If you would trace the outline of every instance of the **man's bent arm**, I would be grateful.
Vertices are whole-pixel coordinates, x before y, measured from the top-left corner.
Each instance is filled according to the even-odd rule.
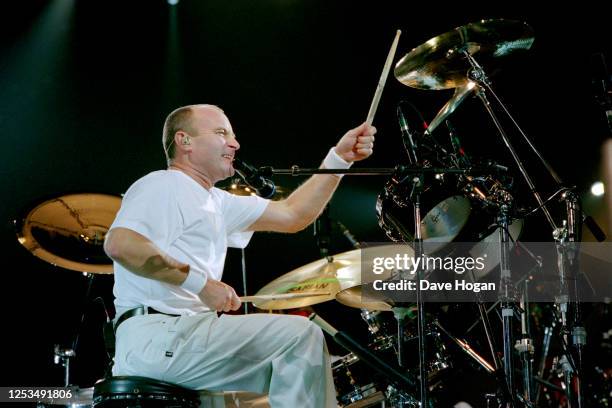
[[[341,176],[327,174],[316,174],[311,177],[285,200],[270,203],[260,218],[247,229],[257,231],[296,232],[311,224],[320,214],[338,186]],[[334,155],[344,163],[338,163],[348,168],[348,163],[365,159],[371,155],[374,141],[375,128],[364,123],[356,128],[349,130],[340,140],[330,155]]]
[[[111,230],[106,237],[104,245],[104,250],[109,257],[130,271],[141,276],[175,285],[181,285],[187,278],[189,271],[189,265],[179,262],[161,251],[157,246],[147,238],[140,234],[130,229],[118,227]]]
[[[138,233],[129,229],[118,227],[110,231],[105,240],[104,249],[108,256],[133,273],[148,278],[179,286],[197,295],[207,305],[217,311],[224,311],[237,310],[242,303],[232,287],[222,282],[207,277],[190,270],[190,266],[176,260],[164,253],[154,244],[149,239]]]

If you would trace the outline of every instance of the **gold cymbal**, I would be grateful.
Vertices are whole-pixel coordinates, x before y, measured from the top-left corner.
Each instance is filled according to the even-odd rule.
[[[433,38],[415,48],[398,61],[395,67],[394,75],[401,83],[414,88],[439,90],[459,87],[468,84],[468,72],[471,67],[461,51],[466,50],[482,64],[513,53],[520,50],[528,50],[532,46],[534,39],[532,27],[523,22],[511,20],[498,19],[496,20],[483,20],[462,26]]]
[[[39,258],[59,267],[81,272],[107,274],[113,273],[112,260],[105,255],[103,248],[104,239],[121,205],[121,198],[116,196],[103,194],[88,193],[66,195],[43,202],[30,211],[22,221],[15,221],[18,240],[26,249]]]
[[[258,291],[255,296],[266,295],[275,295],[289,293],[305,293],[312,292],[319,293],[324,292],[329,294],[316,294],[288,299],[282,299],[254,302],[255,306],[261,309],[273,310],[299,308],[335,299],[336,293],[342,290],[359,284],[361,279],[361,250],[357,249],[332,256],[330,260],[323,258],[298,268],[272,281]]]
[[[446,118],[452,114],[461,103],[472,91],[476,86],[475,82],[469,81],[466,84],[456,88],[454,93],[450,100],[442,107],[435,117],[429,124],[425,132],[427,134],[431,134]]]
[[[362,291],[362,285],[358,285],[343,290],[337,293],[336,298],[337,301],[347,306],[355,308],[364,309],[372,311],[391,311],[393,306],[393,301],[386,301],[363,298]]]
[[[376,280],[390,280],[397,279],[395,270],[387,270],[380,274],[373,275],[364,269],[362,272],[368,272],[358,275],[359,282],[355,285],[343,289],[336,294],[336,300],[346,306],[373,311],[391,311],[396,302],[394,299],[384,297],[384,292],[374,291],[371,285]],[[414,249],[409,245],[392,244],[388,245],[376,246],[368,248],[362,255],[362,259],[366,265],[372,265],[374,258],[394,258],[398,254],[403,254],[413,259],[414,257]],[[412,275],[407,278],[414,279],[414,275]]]
[[[361,248],[337,254],[327,258],[320,259],[289,272],[269,283],[258,291],[255,296],[268,296],[284,294],[302,294],[303,296],[292,298],[253,302],[256,307],[267,310],[290,309],[303,307],[335,299],[348,306],[373,310],[392,310],[389,302],[382,302],[376,299],[361,298],[362,274],[362,258],[367,256],[366,263],[370,263],[373,255],[396,254],[398,250],[398,244],[393,244],[373,247],[370,247],[368,252],[362,253]],[[409,255],[414,253],[411,247],[404,245],[401,250]]]
[[[241,178],[236,177],[232,179],[230,183],[220,188],[232,194],[237,195],[243,196],[256,195],[256,193],[253,189],[243,182]],[[275,192],[271,199],[272,201],[276,201],[281,200],[289,196],[291,190],[282,186],[275,185]]]

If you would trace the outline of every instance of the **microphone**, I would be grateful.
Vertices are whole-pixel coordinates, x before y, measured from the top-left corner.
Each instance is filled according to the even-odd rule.
[[[417,147],[415,143],[410,129],[401,108],[401,105],[397,105],[397,115],[399,123],[402,136],[402,140],[405,148],[408,154],[409,160],[411,164],[418,164],[418,160],[416,152]]]
[[[470,166],[470,161],[463,148],[460,141],[459,137],[458,137],[454,127],[449,120],[446,120],[445,123],[448,130],[451,143],[454,152],[457,157],[458,161],[464,166]]]
[[[334,221],[338,226],[345,237],[351,244],[354,248],[360,248],[361,244],[355,237],[348,229],[345,225],[338,221]]]
[[[326,258],[329,254],[331,239],[332,226],[331,225],[331,219],[329,215],[329,205],[325,207],[325,208],[321,214],[316,220],[314,224],[314,234],[316,238],[317,244],[322,258]]]
[[[275,194],[276,190],[275,185],[272,181],[265,178],[260,175],[258,169],[250,165],[238,158],[234,158],[233,165],[235,169],[247,184],[262,198],[270,198]]]

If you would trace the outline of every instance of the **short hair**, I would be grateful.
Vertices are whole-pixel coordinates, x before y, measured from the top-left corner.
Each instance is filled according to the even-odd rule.
[[[170,165],[175,157],[175,148],[174,139],[176,132],[183,130],[189,133],[193,133],[191,122],[195,107],[204,107],[216,109],[223,113],[222,109],[215,105],[202,104],[200,105],[188,105],[177,108],[166,117],[163,128],[162,141],[164,151],[168,165]]]
[[[192,108],[192,104],[187,106],[179,107],[173,111],[166,117],[163,128],[162,140],[164,151],[168,165],[170,165],[175,155],[175,151],[174,138],[177,131],[184,130],[189,131],[191,115],[193,111]]]

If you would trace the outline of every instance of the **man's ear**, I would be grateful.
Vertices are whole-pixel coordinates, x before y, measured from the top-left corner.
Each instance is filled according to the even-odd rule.
[[[177,145],[181,145],[186,146],[191,144],[191,138],[188,134],[183,131],[179,131],[175,133],[175,142]]]

